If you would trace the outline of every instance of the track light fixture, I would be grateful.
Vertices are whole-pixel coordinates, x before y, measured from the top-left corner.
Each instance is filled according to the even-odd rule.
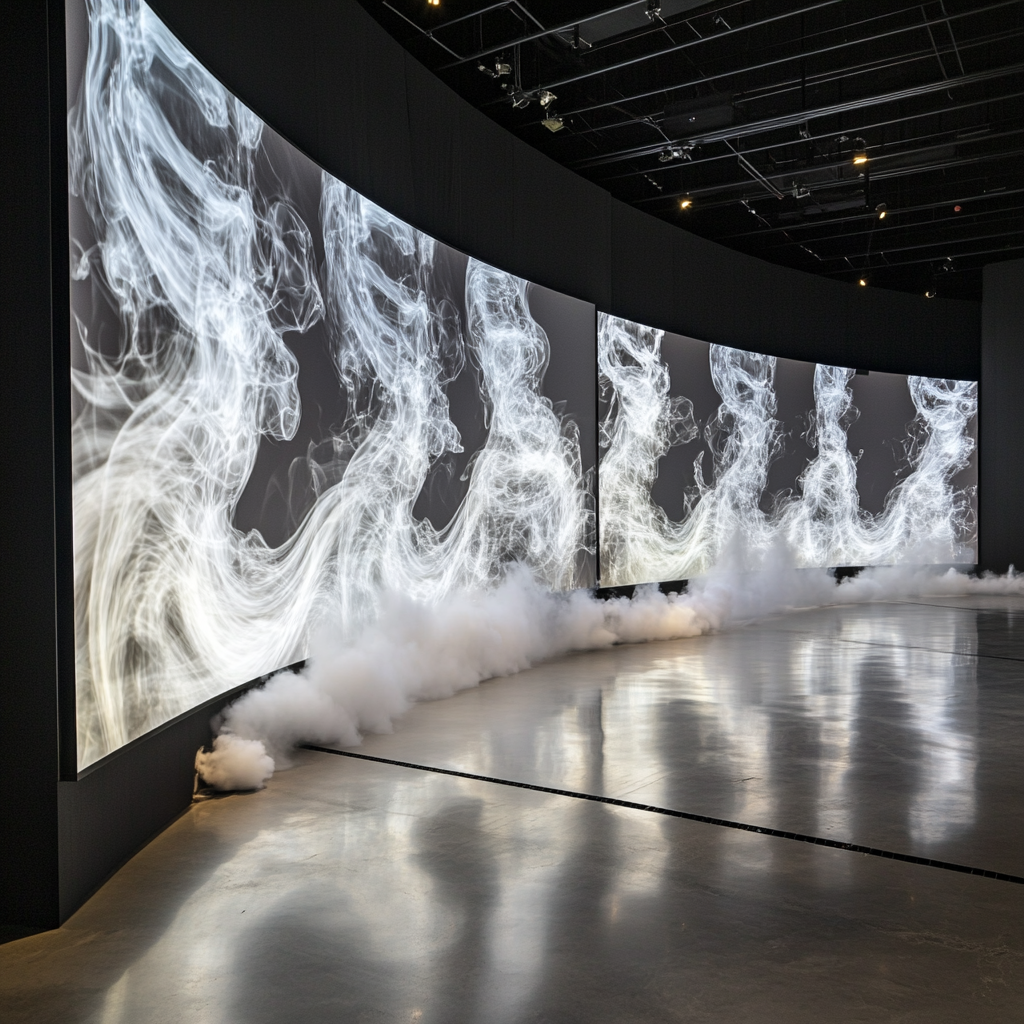
[[[555,132],[561,130],[564,126],[564,122],[562,118],[551,112],[549,116],[542,120],[541,124],[550,131]]]
[[[693,206],[693,199],[689,197],[685,197],[680,200],[680,208],[683,210],[690,210]]]
[[[868,162],[867,145],[864,139],[860,138],[853,139],[852,163],[856,166],[860,166],[864,165]]]
[[[482,63],[478,63],[477,67],[481,72],[494,79],[507,75],[510,75],[512,70],[511,65],[498,59],[495,62],[493,69]]]
[[[651,22],[660,17],[662,11],[660,0],[647,0],[646,15]]]
[[[532,99],[527,94],[520,90],[516,90],[511,93],[511,100],[512,104],[515,109],[523,109],[528,106]]]
[[[557,98],[556,94],[545,89],[541,91],[538,97],[538,101],[543,108],[548,108],[553,101]]]
[[[884,202],[878,204],[875,208],[879,220],[884,220],[887,214],[887,206]]]
[[[863,287],[867,286],[868,282],[867,278],[861,277],[858,282],[859,285]]]
[[[664,163],[670,162],[673,160],[681,159],[685,156],[682,148],[678,146],[671,146],[666,148],[659,154],[658,161]]]

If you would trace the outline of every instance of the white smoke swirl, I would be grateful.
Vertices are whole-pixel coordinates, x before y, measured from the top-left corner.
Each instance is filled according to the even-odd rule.
[[[857,463],[848,448],[845,424],[855,415],[850,385],[854,370],[824,365],[815,366],[812,440],[818,450],[799,478],[800,494],[777,502],[771,516],[760,510],[770,464],[781,443],[773,383],[775,359],[711,344],[709,370],[722,404],[706,431],[713,455],[712,480],[705,481],[699,462],[695,464],[698,494],[681,521],[672,521],[651,496],[659,461],[671,444],[692,440],[697,432],[688,398],[670,397],[669,371],[660,354],[662,332],[603,314],[599,317],[599,361],[603,390],[610,402],[601,433],[605,453],[600,464],[601,583],[608,586],[667,579],[684,579],[705,573],[739,543],[746,568],[758,567],[775,544],[785,543],[799,567],[973,562],[969,547],[972,518],[968,494],[951,486],[953,476],[967,466],[974,445],[968,428],[977,411],[977,383],[908,376],[908,389],[917,414],[909,429],[907,459],[911,472],[888,493],[883,511],[874,517],[861,508],[857,487]]]
[[[75,372],[74,483],[79,763],[83,766],[209,697],[305,655],[311,629],[326,615],[342,634],[375,617],[384,592],[393,588],[432,602],[457,588],[494,585],[512,562],[522,562],[550,588],[574,586],[590,529],[588,502],[577,434],[540,394],[549,341],[528,312],[523,281],[472,261],[466,277],[467,326],[449,302],[429,298],[435,243],[324,174],[320,209],[326,261],[319,281],[312,233],[285,194],[267,195],[257,179],[264,126],[195,61],[145,5],[131,0],[88,0],[89,46],[86,69],[69,122],[72,194],[81,199],[93,244],[79,240],[75,279],[108,296],[121,324],[117,344],[93,331],[87,307],[74,308],[81,367]],[[326,311],[337,374],[349,397],[349,416],[333,443],[345,472],[318,493],[311,512],[283,546],[271,550],[257,531],[243,535],[231,522],[263,438],[291,439],[299,424],[298,363],[282,337],[287,331],[307,331]],[[469,354],[479,367],[490,424],[486,444],[472,464],[468,495],[449,524],[439,531],[411,511],[434,459],[461,446],[444,391]]]

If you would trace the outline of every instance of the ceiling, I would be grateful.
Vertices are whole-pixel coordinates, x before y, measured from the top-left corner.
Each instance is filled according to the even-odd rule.
[[[982,266],[1024,254],[1024,0],[816,0],[739,0],[715,3],[676,0],[640,0],[617,4],[579,0],[359,0],[394,37],[468,101],[530,144],[630,204],[731,248],[819,275],[920,294],[980,299]]]

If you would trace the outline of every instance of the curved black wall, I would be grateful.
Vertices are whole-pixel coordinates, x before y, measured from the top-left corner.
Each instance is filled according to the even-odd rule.
[[[446,242],[509,271],[593,302],[603,310],[698,338],[786,356],[878,369],[977,379],[979,371],[980,306],[851,287],[768,265],[706,242],[630,208],[529,148],[461,100],[414,60],[353,0],[151,0],[155,9],[207,65],[254,110],[322,165],[383,206]],[[3,712],[0,716],[0,942],[15,928],[52,927],[67,916],[108,873],[189,803],[194,749],[208,734],[207,707],[119,752],[83,779],[59,770],[58,686],[73,687],[73,637],[68,618],[71,563],[67,415],[68,290],[63,0],[31,0],[2,6],[5,43],[0,100],[4,145],[0,150],[6,193],[0,234],[4,356],[3,533]],[[1012,313],[992,321],[984,387],[1002,387],[1002,411],[991,423],[983,417],[982,480],[1014,475],[1019,442],[1020,332]],[[1017,538],[1019,490],[986,493],[983,482],[981,536]],[[995,310],[1015,309],[1020,268],[1013,279],[1001,277]],[[1020,551],[1001,540],[985,564],[1000,568]],[[1000,444],[1000,435],[1012,435],[1017,446]]]
[[[519,140],[465,102],[416,61],[353,0],[152,0],[150,5],[221,81],[268,123],[331,172],[380,205],[437,238],[498,267],[596,304],[601,310],[697,338],[787,357],[898,372],[977,380],[979,372],[980,307],[977,303],[924,298],[854,286],[771,265],[706,241],[626,205]]]

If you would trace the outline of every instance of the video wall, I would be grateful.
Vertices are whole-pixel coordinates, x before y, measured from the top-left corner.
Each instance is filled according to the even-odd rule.
[[[601,313],[598,342],[601,398],[599,489],[600,581],[605,586],[686,579],[724,563],[743,570],[766,567],[773,555],[806,567],[829,567],[974,562],[976,465],[974,461],[977,383],[873,372],[783,359],[697,341]]]
[[[389,590],[432,601],[455,589],[487,586],[517,561],[555,590],[596,584],[593,483],[596,454],[595,307],[534,285],[450,249],[387,213],[322,170],[268,128],[203,69],[144,4],[124,0],[69,3],[68,31],[75,578],[79,763],[82,767],[216,694],[304,657],[310,633],[323,621],[356,629]]]
[[[488,587],[516,564],[556,591],[679,578],[705,571],[734,549],[759,557],[783,540],[804,565],[971,560],[975,384],[815,367],[679,338],[595,312],[595,306],[522,280],[450,248],[396,218],[315,165],[224,90],[140,0],[67,0],[69,191],[71,270],[76,667],[79,764],[84,767],[211,697],[302,658],[316,628],[357,630],[393,591],[433,602],[454,591]]]

